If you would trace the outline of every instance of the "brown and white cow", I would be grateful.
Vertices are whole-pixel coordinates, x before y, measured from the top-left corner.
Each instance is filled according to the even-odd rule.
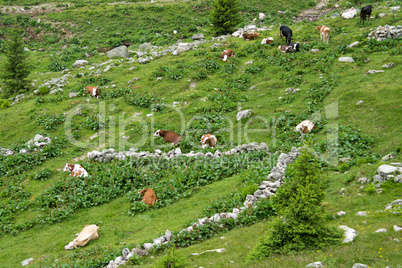
[[[146,188],[137,192],[140,193],[141,197],[142,195],[143,197],[141,202],[143,202],[147,205],[150,206],[154,206],[156,202],[158,199],[154,191],[150,188]]]
[[[269,38],[264,38],[261,43],[262,45],[267,44],[272,44],[274,41],[275,40],[271,37],[267,37]]]
[[[303,134],[306,134],[311,132],[315,127],[314,123],[308,120],[305,120],[303,121],[295,127],[294,131],[297,132],[299,132],[301,135],[302,140],[303,138]]]
[[[221,54],[221,60],[223,61],[227,61],[227,59],[231,57],[235,57],[235,54],[233,50],[231,49],[226,49],[228,50],[224,50]]]
[[[156,137],[158,136],[163,137],[165,141],[172,144],[176,146],[182,139],[182,137],[174,132],[169,130],[163,131],[165,130],[158,130],[152,135]]]
[[[320,26],[319,24],[316,29],[320,31],[320,37],[323,42],[327,44],[328,44],[330,32],[330,28],[324,25]]]
[[[99,88],[94,86],[88,86],[86,87],[85,88],[85,89],[88,93],[90,95],[97,98],[97,100],[100,94]],[[85,94],[85,90],[83,94],[84,96]]]
[[[63,171],[64,172],[68,171],[72,173],[68,176],[77,177],[87,177],[88,175],[87,171],[80,165],[78,164],[73,164],[67,163],[64,168]]]
[[[250,40],[255,39],[259,37],[259,33],[255,32],[251,33],[243,33],[242,36],[243,36],[245,40]]]
[[[205,148],[209,146],[210,148],[214,148],[217,142],[217,138],[213,135],[209,134],[204,134],[201,139],[202,148]]]

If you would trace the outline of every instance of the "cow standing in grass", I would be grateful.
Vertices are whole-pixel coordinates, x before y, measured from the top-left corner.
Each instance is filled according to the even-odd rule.
[[[364,24],[364,20],[365,22],[367,15],[369,20],[370,17],[372,12],[372,7],[373,6],[370,5],[362,7],[360,14],[360,18],[363,24]]]
[[[97,98],[97,100],[100,94],[99,88],[94,86],[87,86],[86,88],[85,86],[85,90],[83,94],[84,95],[85,95],[85,91],[90,95]]]

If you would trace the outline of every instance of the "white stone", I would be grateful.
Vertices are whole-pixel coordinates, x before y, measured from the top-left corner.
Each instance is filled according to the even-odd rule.
[[[395,232],[398,232],[402,230],[402,227],[400,227],[396,225],[393,226]]]
[[[247,109],[249,110],[239,111],[236,116],[237,121],[239,121],[244,118],[249,117],[251,116],[252,110],[251,110]]]
[[[21,262],[22,265],[24,266],[28,265],[32,260],[33,262],[33,258],[28,258],[30,259],[27,259]]]
[[[377,233],[387,232],[387,229],[383,228],[380,228],[382,229],[378,229],[378,230],[374,232]]]
[[[347,48],[351,48],[359,44],[359,42],[357,41],[347,46]]]
[[[356,216],[367,216],[367,212],[365,211],[360,211],[356,213]]]
[[[147,251],[153,248],[153,244],[151,243],[145,243],[143,246],[146,251],[147,249]]]
[[[391,12],[399,12],[400,10],[400,6],[396,6],[394,7],[390,7],[389,10]]]
[[[346,19],[350,19],[354,18],[357,14],[356,8],[355,10],[353,7],[350,9],[346,10],[341,14],[342,18]]]
[[[357,236],[357,232],[355,230],[344,225],[340,225],[342,226],[339,226],[339,228],[344,230],[345,232],[345,237],[343,241],[343,243],[345,243],[352,242],[355,237]]]
[[[265,14],[263,13],[259,13],[259,20],[263,20],[265,18]]]
[[[350,63],[354,62],[353,58],[351,57],[340,57],[338,61],[341,62],[350,62]]]
[[[359,263],[355,263],[352,268],[368,268],[368,266],[364,264]]]
[[[77,60],[73,63],[72,67],[77,67],[88,64],[88,61],[84,60]]]
[[[397,168],[393,166],[389,165],[380,165],[382,166],[378,167],[377,172],[382,176],[386,176],[397,171]]]
[[[344,216],[347,214],[343,211],[339,211],[338,213],[337,211],[337,215],[340,217]]]
[[[319,268],[324,267],[321,262],[313,262],[315,263],[311,263],[305,266],[305,268]]]

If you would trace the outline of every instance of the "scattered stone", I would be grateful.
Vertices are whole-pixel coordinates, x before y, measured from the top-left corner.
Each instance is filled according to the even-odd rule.
[[[352,57],[340,57],[338,61],[341,62],[348,62],[353,63],[354,61]]]
[[[356,216],[367,216],[367,212],[365,211],[360,211],[356,213]]]
[[[382,161],[388,161],[393,158],[393,155],[392,154],[389,154],[385,155],[383,158],[382,156]]]
[[[357,102],[357,105],[360,105],[364,103],[364,102],[365,101],[361,100]]]
[[[401,7],[402,6],[396,6],[394,7],[390,7],[389,10],[391,12],[399,12]]]
[[[329,18],[334,19],[340,16],[340,14],[338,13],[334,13],[329,16],[331,17]]]
[[[384,26],[378,26],[376,30],[373,31],[368,34],[368,38],[374,38],[378,41],[384,40],[387,39],[395,39],[401,37],[402,37],[402,26],[398,25],[397,27],[393,26],[386,25]]]
[[[359,263],[355,263],[352,268],[368,268],[368,266],[364,264]]]
[[[397,170],[397,168],[393,166],[389,165],[380,165],[382,166],[378,167],[377,172],[378,172],[380,176],[386,176],[390,174],[395,173]]]
[[[204,36],[201,32],[200,34],[196,34],[192,36],[192,40],[202,40],[206,38]]]
[[[365,177],[361,178],[359,178],[358,181],[359,182],[362,184],[369,182],[367,181],[369,180]]]
[[[311,263],[305,266],[305,268],[320,268],[324,267],[321,262],[313,262],[315,263]]]
[[[344,216],[347,214],[343,211],[339,211],[338,213],[337,211],[337,215],[340,217]]]
[[[397,232],[402,231],[402,227],[400,227],[396,225],[393,226],[395,232]]]
[[[73,63],[72,67],[75,68],[77,68],[82,66],[88,64],[88,61],[86,60],[77,60]]]
[[[345,243],[352,242],[357,235],[357,232],[355,230],[344,225],[340,225],[342,226],[339,226],[339,228],[344,230],[345,232],[345,237],[343,241],[343,243]]]
[[[262,20],[266,17],[264,13],[259,13],[259,20]]]
[[[387,229],[383,228],[379,229],[373,233],[378,233],[387,232]]]
[[[311,54],[315,54],[321,51],[318,49],[311,49],[310,52]]]
[[[33,262],[33,258],[28,258],[30,259],[27,259],[21,262],[22,265],[24,266],[28,265],[32,260]]]
[[[244,118],[250,117],[252,113],[252,110],[248,110],[250,109],[247,110],[239,111],[236,116],[237,121],[239,121]]]
[[[108,51],[107,54],[109,58],[120,57],[125,58],[129,58],[129,52],[127,47],[125,46],[120,46]]]
[[[384,73],[384,70],[370,70],[366,72],[365,75],[369,74]]]
[[[357,41],[347,46],[347,48],[351,48],[359,44],[359,42]]]
[[[70,92],[69,95],[70,98],[76,97],[77,95],[77,93],[75,92]]]

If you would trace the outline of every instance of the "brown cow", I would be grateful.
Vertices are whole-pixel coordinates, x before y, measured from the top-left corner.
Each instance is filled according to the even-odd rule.
[[[88,93],[90,95],[97,98],[97,100],[100,94],[99,88],[94,86],[88,86],[86,87],[85,88],[85,89]],[[83,94],[84,96],[85,94],[85,90]]]
[[[226,61],[227,59],[231,57],[235,57],[235,54],[233,50],[231,49],[226,49],[228,50],[224,50],[221,54],[221,59],[222,61]]]
[[[250,40],[255,39],[259,37],[259,33],[255,32],[251,33],[243,33],[243,35],[241,36],[243,36],[245,40]]]
[[[320,31],[320,37],[323,42],[327,44],[328,44],[330,33],[330,28],[324,25],[320,26],[319,24],[316,29]]]
[[[164,131],[165,130],[158,130],[152,135],[156,137],[158,136],[163,137],[165,141],[172,144],[176,146],[180,142],[182,138],[181,136],[177,134],[172,131],[168,130]]]
[[[142,195],[143,197],[141,202],[143,202],[147,205],[150,206],[154,206],[156,202],[158,199],[154,191],[150,188],[146,188],[137,192],[140,193],[141,197]]]

